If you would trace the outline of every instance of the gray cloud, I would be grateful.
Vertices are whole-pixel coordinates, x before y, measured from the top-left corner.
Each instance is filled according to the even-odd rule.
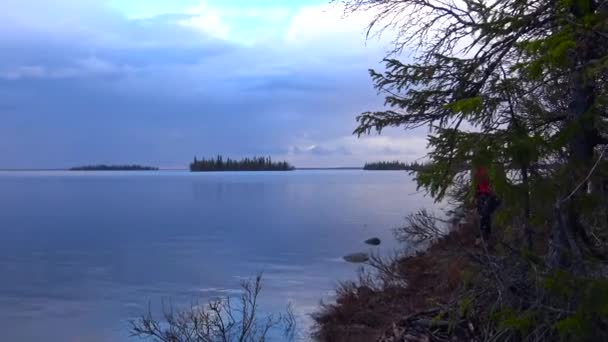
[[[1,167],[62,167],[91,162],[138,162],[169,166],[183,166],[195,155],[223,153],[233,155],[264,154],[289,155],[284,146],[296,146],[299,140],[325,141],[351,134],[355,124],[354,116],[363,110],[379,108],[382,100],[376,96],[365,70],[383,55],[379,50],[349,51],[315,51],[314,46],[292,47],[285,43],[247,46],[215,38],[175,23],[188,17],[181,15],[167,15],[137,20],[128,20],[103,8],[94,0],[81,3],[71,17],[40,0],[20,2],[9,0],[12,16],[0,15],[0,112],[4,121],[0,127]],[[303,163],[315,164],[315,156],[353,156],[350,148],[318,146],[299,156],[311,158]],[[35,5],[44,6],[31,17],[28,11]]]
[[[384,147],[383,149],[382,147],[381,153],[385,155],[391,155],[402,154],[403,152],[399,149],[394,148],[390,147]]]
[[[332,156],[336,155],[341,156],[351,156],[352,152],[346,147],[342,146],[335,148],[330,148],[322,146],[313,145],[305,148],[296,147],[298,146],[294,147],[289,151],[296,155],[308,155],[306,154],[321,156]]]

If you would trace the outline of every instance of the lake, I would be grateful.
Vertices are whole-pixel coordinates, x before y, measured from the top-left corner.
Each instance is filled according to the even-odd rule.
[[[321,299],[331,299],[332,290],[339,280],[354,279],[357,266],[343,262],[342,255],[371,249],[362,242],[376,236],[383,240],[380,250],[387,252],[399,246],[392,239],[392,228],[403,222],[403,217],[416,209],[433,206],[431,200],[416,192],[415,184],[407,173],[398,171],[324,170],[323,171],[190,173],[182,171],[138,172],[0,172],[0,275],[0,328],[4,341],[130,341],[128,320],[146,312],[150,303],[153,311],[159,309],[163,301],[178,306],[237,291],[240,281],[263,271],[264,287],[261,299],[265,311],[281,311],[291,301],[302,327],[310,323],[308,315],[316,309]]]

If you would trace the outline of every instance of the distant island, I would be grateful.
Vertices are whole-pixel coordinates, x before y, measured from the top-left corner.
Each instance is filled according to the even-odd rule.
[[[159,169],[157,167],[153,167],[137,165],[107,165],[101,164],[99,165],[90,165],[75,167],[68,169],[71,171],[155,171]]]
[[[285,161],[275,162],[269,157],[263,157],[245,158],[240,160],[236,160],[228,158],[224,159],[224,157],[220,155],[215,158],[205,159],[204,158],[199,160],[195,157],[193,162],[190,165],[190,171],[193,172],[220,171],[289,171],[294,170],[294,167]]]
[[[366,163],[363,168],[365,170],[400,170],[413,171],[417,171],[421,170],[425,165],[420,163],[414,162],[407,164],[402,162],[396,161],[382,161],[380,162],[376,162]]]

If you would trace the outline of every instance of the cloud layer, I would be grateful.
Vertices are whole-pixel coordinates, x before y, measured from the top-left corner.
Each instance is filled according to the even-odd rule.
[[[342,19],[342,9],[324,4],[290,3],[290,7],[271,5],[264,1],[244,7],[236,1],[232,4],[190,1],[170,9],[152,1],[149,6],[134,1],[108,2],[100,0],[58,1],[34,0],[5,0],[0,17],[0,42],[3,52],[0,56],[0,168],[27,167],[65,167],[77,164],[135,162],[171,167],[185,165],[194,155],[227,154],[237,157],[254,154],[267,154],[288,159],[300,166],[357,165],[367,160],[387,157],[412,160],[424,153],[424,131],[407,135],[396,133],[358,140],[350,135],[355,125],[354,116],[364,110],[381,108],[382,100],[376,94],[367,75],[367,68],[378,67],[386,49],[383,41],[365,42],[362,33],[369,18],[364,15]]]

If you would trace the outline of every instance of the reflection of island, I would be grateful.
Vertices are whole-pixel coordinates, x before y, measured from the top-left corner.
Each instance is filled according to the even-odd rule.
[[[105,165],[102,164],[98,165],[90,165],[84,166],[74,167],[69,170],[73,171],[155,171],[159,169],[157,167],[153,167],[137,165]]]
[[[406,164],[402,162],[396,161],[384,161],[380,162],[366,163],[364,166],[364,170],[399,170],[416,171],[420,171],[424,166],[424,164],[420,164],[416,162]]]
[[[225,159],[221,156],[214,158],[197,160],[196,156],[190,165],[190,169],[192,172],[215,171],[290,171],[295,168],[285,161],[278,162],[272,161],[271,157],[261,157],[247,158],[239,160],[234,160],[229,158]]]

